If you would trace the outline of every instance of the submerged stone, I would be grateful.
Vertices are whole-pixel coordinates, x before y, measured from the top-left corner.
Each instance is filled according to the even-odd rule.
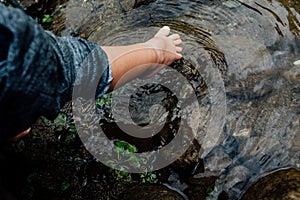
[[[262,199],[278,199],[287,200],[300,199],[300,171],[296,169],[292,168],[290,169],[286,169],[277,171],[267,175],[261,178],[253,185],[247,190],[241,199],[243,200]]]
[[[185,199],[182,195],[171,189],[165,186],[161,185],[143,184],[145,185],[139,185],[127,190],[120,195],[118,199],[129,200],[137,200],[146,199],[165,200],[185,200]]]
[[[228,95],[232,97],[244,99],[251,99],[264,96],[272,91],[272,73],[274,68],[274,64],[271,56],[266,47],[259,41],[255,41],[249,38],[244,37],[240,36],[223,36],[219,35],[214,37],[219,48],[225,55],[228,66],[227,74],[224,78],[226,90]]]
[[[284,77],[292,84],[300,84],[300,63],[299,61],[299,65],[296,65],[289,70],[285,72],[284,73]]]
[[[295,65],[300,65],[300,60],[298,60],[293,63]]]

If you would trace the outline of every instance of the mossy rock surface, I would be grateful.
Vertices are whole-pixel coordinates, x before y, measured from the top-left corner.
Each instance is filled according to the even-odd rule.
[[[300,171],[296,169],[292,168],[290,169],[280,170],[263,177],[260,179],[248,189],[241,199],[244,200],[250,200],[254,199],[259,200],[296,200],[300,199]]]
[[[152,200],[184,200],[184,197],[175,191],[170,189],[167,187],[163,185],[143,184],[145,185],[140,185],[130,188],[132,189],[127,190],[119,196],[119,199],[126,200],[139,200],[143,199]]]

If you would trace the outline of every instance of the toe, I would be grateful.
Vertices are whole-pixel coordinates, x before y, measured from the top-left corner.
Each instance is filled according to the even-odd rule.
[[[176,45],[176,46],[181,44],[182,42],[182,40],[180,39],[178,39],[174,41],[174,45]]]
[[[159,30],[155,36],[165,36],[169,35],[170,32],[170,28],[167,26],[162,27],[160,30]]]
[[[182,54],[178,53],[177,54],[176,60],[177,59],[181,59],[183,57]]]
[[[176,52],[178,53],[182,52],[182,47],[176,47]]]
[[[169,36],[172,40],[176,40],[180,39],[180,38],[179,34],[171,34],[173,35]]]

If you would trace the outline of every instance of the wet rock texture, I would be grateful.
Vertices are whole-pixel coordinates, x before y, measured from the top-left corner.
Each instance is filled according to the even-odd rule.
[[[176,155],[178,159],[169,166],[157,172],[159,184],[136,184],[140,179],[133,175],[130,179],[119,178],[122,174],[114,172],[96,160],[83,146],[79,138],[68,130],[58,130],[40,121],[33,128],[32,134],[20,142],[1,149],[0,156],[2,173],[0,181],[7,184],[0,188],[0,199],[15,196],[25,199],[154,199],[184,199],[199,200],[209,198],[214,199],[300,199],[300,172],[296,169],[300,167],[300,67],[300,44],[299,37],[300,5],[297,0],[291,1],[278,0],[266,1],[254,1],[250,0],[238,1],[195,1],[111,0],[107,1],[95,0],[80,1],[76,0],[50,2],[26,0],[21,2],[27,12],[33,12],[33,16],[40,16],[51,11],[54,22],[46,26],[58,35],[79,36],[102,45],[121,45],[144,41],[153,35],[160,25],[169,25],[173,31],[182,35],[184,52],[184,59],[171,66],[186,77],[194,90],[198,101],[188,102],[185,110],[181,110],[174,95],[155,88],[142,93],[136,92],[134,85],[128,86],[132,92],[131,113],[136,123],[143,125],[167,121],[168,127],[155,136],[152,140],[129,138],[117,127],[108,108],[100,110],[101,117],[108,121],[104,127],[109,138],[125,140],[136,145],[140,151],[148,151],[154,148],[159,148],[171,141],[176,133],[183,112],[192,117],[182,130],[188,139],[193,138],[190,147],[184,141],[181,145],[187,147],[187,151],[181,155]],[[210,124],[217,125],[213,131],[221,134],[211,150],[204,155],[205,145],[202,140]],[[175,77],[173,86],[179,89],[182,96],[188,95],[187,87]],[[221,102],[225,110],[219,109],[214,114],[224,117],[214,118],[212,110],[214,106]],[[111,104],[122,117],[123,110],[117,108],[121,98]],[[212,92],[225,94],[224,99],[216,99]],[[171,81],[166,77],[155,77],[153,83],[162,80]],[[214,81],[222,83],[224,91],[216,87]],[[177,146],[164,157],[169,157],[176,152]],[[195,112],[195,103],[199,103],[200,113]],[[129,125],[129,121],[122,119],[120,123]],[[152,131],[153,126],[143,128]],[[156,103],[163,107],[152,107]],[[152,99],[146,93],[153,93]],[[51,9],[45,8],[51,4]]]
[[[119,199],[128,200],[135,200],[146,199],[165,200],[185,200],[185,198],[175,191],[172,190],[165,186],[161,185],[152,185],[147,184],[143,185],[131,188],[124,192],[125,193],[120,194]]]
[[[120,0],[120,3],[122,7],[125,11],[129,11],[142,5],[146,5],[150,3],[156,1],[154,0]]]
[[[274,74],[273,74],[275,66],[272,60],[271,54],[270,54],[265,45],[258,41],[252,40],[246,37],[236,36],[216,36],[215,39],[217,41],[217,45],[222,52],[224,52],[228,67],[228,70],[225,76],[225,83],[226,91],[229,96],[241,99],[249,99],[258,98],[263,96],[271,92],[273,88],[275,80],[274,80]]]
[[[205,200],[210,194],[213,190],[215,183],[216,179],[217,178],[212,176],[210,177],[193,178],[189,178],[188,183],[189,183],[189,187],[184,190],[184,192],[188,197],[191,200]]]
[[[293,200],[300,199],[300,171],[292,168],[293,169],[288,169],[276,171],[261,178],[248,189],[241,199],[242,200],[250,200],[255,199],[260,200],[264,199]]]

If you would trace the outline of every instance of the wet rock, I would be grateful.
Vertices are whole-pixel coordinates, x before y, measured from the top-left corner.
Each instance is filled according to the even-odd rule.
[[[233,188],[242,190],[247,182],[246,180],[250,177],[249,169],[245,167],[240,165],[241,166],[237,166],[233,168],[232,168],[226,177],[225,181],[224,182],[226,188]],[[231,197],[230,192],[232,191],[228,191],[228,192]]]
[[[237,1],[229,0],[225,1],[224,0],[223,5],[224,5],[229,8],[236,8],[242,5],[241,4],[241,3]]]
[[[111,18],[122,13],[123,11],[120,4],[119,0],[106,1],[90,0],[79,1],[77,0],[68,0],[70,1],[63,0],[59,0],[59,6],[57,6],[55,12],[52,14],[53,18],[53,23],[47,28],[58,35],[69,36],[69,35],[83,38],[96,43],[103,40],[103,38],[106,38],[106,33],[101,35],[101,39],[97,39],[97,41],[93,41],[89,36],[94,33],[102,29],[104,24],[107,25],[111,25],[106,21],[110,21]],[[118,20],[122,17],[117,16]],[[116,26],[113,23],[112,26]]]
[[[292,150],[300,153],[300,133],[299,135],[300,129],[300,114],[297,114],[299,115],[295,117],[290,125],[287,129],[287,136],[291,137],[288,140],[287,145],[289,145],[291,149]],[[300,161],[298,164],[298,167],[300,167]]]
[[[276,27],[277,18],[273,16],[274,13],[285,19],[288,13],[290,13],[284,29],[290,29],[299,12],[299,6],[289,6],[284,10],[279,3],[285,6],[292,3],[299,5],[296,1],[273,0],[271,4],[269,1],[243,1],[255,7],[250,8],[237,4],[233,1],[226,5],[227,9],[222,10],[216,8],[217,1],[203,1],[213,4],[202,9],[203,5],[195,1],[188,1],[195,3],[188,8],[195,12],[189,12],[176,8],[185,8],[189,6],[176,1],[169,7],[163,7],[165,2],[161,1],[157,4],[146,6],[144,11],[126,14],[132,17],[129,21],[124,15],[113,17],[125,10],[131,10],[149,1],[122,0],[121,2],[128,2],[127,8],[119,9],[121,0],[112,1],[79,1],[67,4],[65,12],[67,19],[63,26],[77,30],[80,37],[83,32],[86,38],[95,31],[103,30],[97,40],[102,42],[108,37],[112,44],[117,44],[121,41],[126,42],[135,42],[151,35],[151,29],[142,29],[149,26],[148,21],[143,19],[148,11],[155,20],[171,18],[172,21],[185,21],[192,27],[207,27],[213,34],[236,35],[231,37],[223,37],[217,46],[221,47],[229,64],[228,76],[225,80],[228,97],[234,97],[229,100],[228,107],[226,134],[232,135],[236,142],[227,142],[220,148],[214,149],[211,155],[205,162],[207,171],[201,175],[206,176],[210,172],[218,174],[226,169],[227,180],[226,187],[239,192],[231,193],[231,198],[245,191],[244,182],[252,174],[253,180],[262,173],[274,168],[299,163],[300,140],[299,131],[299,119],[295,118],[293,112],[299,112],[299,91],[289,92],[290,88],[286,84],[281,86],[281,90],[272,93],[267,101],[260,101],[266,98],[254,99],[258,97],[265,96],[273,90],[273,81],[270,77],[273,72],[273,66],[270,57],[263,43],[269,47],[280,37],[275,30],[277,27],[279,34],[284,28],[280,25]],[[37,144],[30,149],[37,151],[39,155],[45,154],[47,158],[35,160],[45,162],[45,167],[36,171],[42,171],[40,180],[37,184],[53,188],[47,192],[47,196],[58,191],[61,182],[56,183],[55,177],[64,177],[66,167],[71,171],[69,162],[62,164],[56,159],[48,158],[49,153],[52,141],[31,143],[28,144]],[[73,199],[88,199],[111,198],[116,197],[115,193],[107,192],[116,186],[114,181],[101,182],[101,178],[88,178],[88,184],[83,188],[77,186],[81,184],[74,184],[73,193]],[[173,193],[164,186],[146,187],[136,187],[130,191],[132,196],[125,191],[122,196],[131,199],[151,199],[168,198],[159,196],[165,194],[173,198]],[[214,186],[208,179],[202,179],[200,175],[189,180],[190,187],[185,190],[190,199],[204,199]],[[199,159],[196,155],[199,149],[199,144],[195,144],[177,162],[179,169],[185,171],[192,170]],[[191,42],[192,38],[186,38],[189,34],[198,38],[197,31],[179,25],[177,31]],[[298,72],[291,70],[283,75],[291,84],[299,83]],[[193,130],[186,130],[193,133],[197,132],[196,126],[200,118],[196,114],[190,113],[194,120],[188,124]],[[290,54],[279,46],[275,56],[280,60],[285,60],[283,56]],[[89,173],[96,177],[104,171],[96,165],[95,170],[88,166]],[[139,144],[151,150],[159,145],[147,141]],[[265,188],[263,183],[253,194],[252,199],[257,199],[257,195]],[[293,66],[286,67],[286,60],[275,64],[283,69],[289,69]],[[117,135],[121,131],[110,125],[106,128]],[[254,4],[257,2],[271,9],[273,14]],[[173,134],[172,129],[164,132],[163,138],[167,138]],[[275,194],[282,192],[286,188],[274,188]],[[200,181],[212,184],[210,189],[202,185]],[[74,146],[64,150],[72,150],[69,156],[74,156]],[[299,198],[297,192],[292,192],[289,196]],[[254,101],[248,102],[235,100],[240,98]],[[299,59],[295,56],[290,64]],[[207,115],[207,110],[203,109],[202,114]],[[28,156],[33,157],[33,152],[29,151]],[[282,183],[291,179],[282,178]],[[263,40],[264,42],[252,40],[255,38]],[[73,169],[72,177],[78,173]],[[187,17],[181,19],[184,11]],[[172,18],[180,14],[180,19]],[[159,115],[153,115],[155,119],[159,119]],[[287,150],[291,145],[294,151]],[[59,145],[55,151],[62,150]],[[104,24],[108,24],[109,28],[105,29]],[[284,34],[285,38],[289,38],[289,34]],[[189,48],[185,48],[185,52],[189,53]],[[139,194],[146,188],[145,194]],[[135,137],[131,142],[138,142]],[[125,28],[133,31],[126,32]],[[158,108],[154,113],[159,114]],[[59,173],[52,172],[60,169]],[[128,32],[132,36],[128,39]],[[201,41],[207,40],[200,37]],[[45,136],[45,130],[39,130],[43,132]],[[245,167],[239,165],[245,163]],[[299,180],[299,176],[293,176]],[[155,194],[151,191],[163,194]],[[68,157],[63,154],[62,158]],[[265,198],[269,199],[266,194]]]
[[[219,200],[228,200],[229,198],[228,194],[224,191],[223,191],[219,194],[218,199]]]
[[[227,121],[225,131],[231,135],[232,140],[225,140],[220,149],[221,154],[212,154],[211,158],[205,162],[205,166],[213,166],[219,164],[214,162],[225,158],[225,151],[233,161],[223,168],[222,175],[216,187],[227,192],[231,199],[234,197],[239,198],[246,188],[250,186],[262,174],[278,168],[289,166],[298,166],[299,160],[299,134],[299,96],[291,87],[289,83],[285,82],[276,92],[272,92],[268,97],[255,101],[248,102],[242,101],[236,101],[232,98],[228,103],[228,109]],[[242,166],[237,171],[235,165]],[[240,175],[240,171],[243,171]]]
[[[241,130],[240,130],[234,133],[233,132],[233,136],[238,137],[250,137],[251,131],[251,129],[246,128]]]
[[[145,185],[139,185],[127,190],[121,194],[118,198],[118,199],[127,200],[139,200],[143,199],[168,200],[185,200],[185,199],[182,195],[171,189],[165,186],[161,185],[143,184]]]
[[[156,1],[154,0],[135,0],[135,6],[134,7],[136,8],[142,5],[146,5],[151,3]]]
[[[120,2],[122,9],[126,11],[130,11],[130,10],[134,9],[134,8],[136,1],[137,0],[120,0]]]
[[[293,63],[295,65],[300,65],[300,60],[298,60]]]
[[[246,200],[258,199],[259,200],[264,199],[293,200],[300,199],[300,171],[293,168],[287,169],[277,171],[267,175],[261,178],[247,190],[241,199]]]
[[[273,88],[272,80],[271,76],[274,68],[274,64],[272,58],[270,54],[264,45],[257,41],[252,40],[248,38],[239,36],[215,36],[215,38],[217,45],[222,52],[224,52],[228,66],[227,74],[225,78],[225,83],[227,94],[232,97],[244,99],[251,99],[261,97],[271,92]]]
[[[120,3],[122,7],[125,11],[129,11],[142,5],[145,5],[155,1],[156,0],[120,0]]]
[[[38,19],[38,21],[43,21],[39,19],[42,19],[45,14],[48,14],[52,16],[53,13],[58,11],[61,5],[62,5],[68,1],[66,0],[57,0],[53,1],[43,0],[20,0],[19,3],[24,11],[29,15],[35,19]],[[17,2],[19,1],[13,0],[8,0],[13,2]]]
[[[90,1],[83,1],[69,0],[66,5],[62,11],[63,14],[64,12],[64,18],[65,18],[64,22],[65,30],[62,31],[62,35],[66,35],[79,36],[86,38],[88,34],[88,30],[83,30],[82,26],[86,26],[86,20],[89,20],[89,23],[93,23],[92,13],[98,8],[96,7],[100,7],[101,3],[94,2]],[[98,21],[102,18],[100,14],[97,19]],[[94,29],[97,27],[94,23]],[[85,27],[83,28],[87,29],[89,28]]]
[[[228,154],[227,154],[223,148],[216,148],[206,156],[204,160],[205,166],[205,170],[209,172],[212,172],[219,173],[231,164],[232,160]]]
[[[24,10],[26,10],[30,7],[39,3],[39,0],[21,0],[20,3],[22,6]]]
[[[289,70],[285,72],[284,71],[284,76],[291,84],[295,84],[299,85],[300,83],[300,64],[298,65],[296,65]]]
[[[201,147],[197,140],[193,140],[193,144],[188,148],[184,154],[180,156],[180,158],[175,161],[171,166],[174,169],[178,172],[182,174],[192,174],[202,172],[204,171],[204,168],[202,160],[199,157],[199,152]]]
[[[189,185],[184,191],[184,193],[188,196],[189,200],[205,200],[210,194],[213,190],[215,184],[216,178],[217,177],[211,176],[207,177],[195,178],[190,178],[188,181],[188,185]]]

